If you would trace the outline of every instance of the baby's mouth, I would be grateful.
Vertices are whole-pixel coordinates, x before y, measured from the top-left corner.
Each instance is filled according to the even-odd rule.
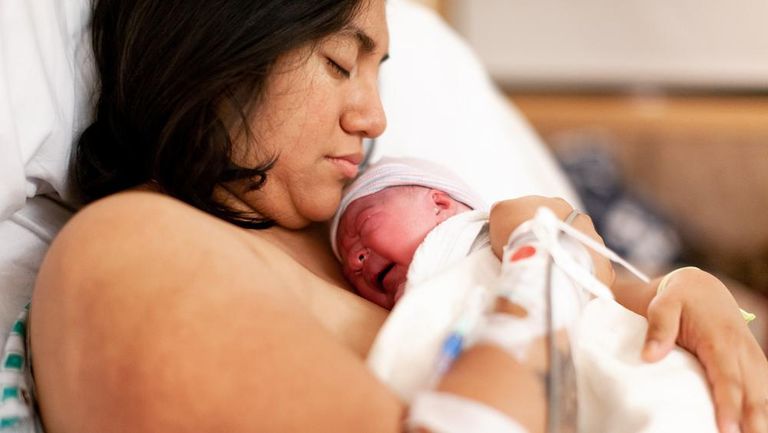
[[[389,266],[387,272],[381,280],[382,287],[387,299],[388,308],[392,309],[404,293],[407,280],[406,279],[406,274],[407,268],[396,264],[392,266]]]
[[[384,281],[387,276],[391,270],[395,267],[395,263],[390,263],[379,271],[377,275],[375,280],[377,289],[383,293],[389,293],[385,286]]]

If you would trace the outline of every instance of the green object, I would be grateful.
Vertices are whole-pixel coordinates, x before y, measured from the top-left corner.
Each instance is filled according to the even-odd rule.
[[[750,323],[752,321],[756,319],[756,315],[752,313],[750,313],[740,308],[739,310],[740,310],[742,317],[746,322],[746,323]]]
[[[20,370],[22,368],[24,361],[24,357],[15,353],[11,353],[7,355],[4,366],[5,368],[10,369]]]
[[[2,394],[2,400],[4,401],[8,399],[19,399],[19,388],[17,387],[7,387],[3,389]]]

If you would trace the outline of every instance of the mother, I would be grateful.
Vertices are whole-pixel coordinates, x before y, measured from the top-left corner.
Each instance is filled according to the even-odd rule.
[[[104,197],[78,214],[59,235],[45,260],[33,299],[31,337],[40,407],[49,432],[228,431],[400,431],[404,408],[397,398],[367,371],[362,360],[386,313],[351,293],[332,256],[322,222],[330,218],[338,205],[342,185],[355,175],[362,153],[361,139],[382,134],[386,123],[377,91],[377,72],[389,49],[383,0],[254,1],[250,0],[96,0],[92,35],[101,82],[96,119],[78,144],[76,166],[79,186],[90,201]],[[706,363],[722,427],[740,420],[744,431],[765,431],[768,372],[763,355],[738,316],[734,301],[720,283],[702,272],[680,273],[661,296],[653,297],[654,285],[632,291],[633,304],[651,319],[649,357],[660,357],[677,340]],[[493,359],[474,359],[461,385],[479,398],[492,400],[487,378]]]

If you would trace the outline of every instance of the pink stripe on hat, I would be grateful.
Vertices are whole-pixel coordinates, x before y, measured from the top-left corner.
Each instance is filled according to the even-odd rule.
[[[411,158],[396,158],[384,157],[372,165],[351,184],[344,191],[339,208],[333,219],[330,232],[331,243],[335,256],[339,258],[336,237],[338,225],[341,217],[349,205],[355,200],[375,193],[387,188],[397,186],[420,186],[440,190],[448,194],[454,199],[476,210],[488,207],[480,196],[456,174],[441,165],[426,160]]]

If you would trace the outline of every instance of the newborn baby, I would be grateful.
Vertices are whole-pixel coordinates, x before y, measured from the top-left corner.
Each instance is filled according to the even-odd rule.
[[[572,273],[547,272],[552,245],[544,245],[534,229],[536,222],[525,209],[537,209],[543,200],[500,202],[489,215],[483,202],[460,178],[441,166],[423,160],[386,158],[373,165],[344,191],[339,210],[330,229],[334,252],[341,262],[344,274],[361,296],[387,309],[392,309],[399,300],[402,304],[384,327],[371,353],[371,368],[404,396],[423,387],[440,338],[447,333],[459,314],[468,317],[483,315],[484,319],[471,326],[474,341],[484,341],[503,347],[521,362],[527,362],[530,347],[538,340],[540,351],[548,330],[544,291],[550,274],[555,312],[551,328],[557,333],[560,349],[566,354],[567,339],[562,332],[575,319],[591,295],[580,289],[596,281],[611,298],[609,289],[595,279],[592,256],[582,244],[556,230],[554,238],[558,250],[567,254],[571,269],[577,268],[586,275],[587,285],[574,285]],[[384,356],[385,362],[380,362],[377,348],[387,335],[400,334],[396,323],[411,311],[419,318],[423,344],[405,346],[422,347],[420,351],[409,351],[409,368],[390,378],[383,367],[396,357]],[[484,267],[464,274],[460,270],[470,254],[483,257]],[[434,278],[449,273],[458,277],[432,291]],[[551,223],[546,227],[560,227],[562,217],[547,209]],[[557,203],[561,214],[573,210],[564,203]],[[562,253],[557,261],[560,269],[563,264]]]
[[[391,308],[403,294],[407,272],[416,250],[431,230],[451,216],[470,210],[468,206],[454,199],[445,192],[421,186],[393,186],[356,200],[347,208],[340,220],[337,237],[338,241],[338,252],[345,276],[355,287],[360,295],[385,308]]]
[[[452,255],[456,258],[464,257],[483,240],[481,234],[486,236],[485,244],[504,245],[515,227],[503,222],[509,212],[496,212],[489,222],[486,204],[472,189],[457,176],[442,166],[422,160],[403,158],[385,158],[372,166],[345,190],[340,206],[331,228],[331,240],[334,251],[341,264],[346,277],[363,297],[390,310],[404,293],[409,271],[414,255],[429,233],[443,222],[465,212],[474,211],[472,216],[468,215],[461,221],[453,221],[453,226],[469,227],[464,232],[465,242],[450,242],[449,252],[441,251],[440,255]],[[608,272],[599,272],[597,276],[603,283],[609,284]],[[609,262],[599,256],[600,271],[610,267]],[[497,230],[490,230],[491,239],[488,239],[488,223]],[[587,268],[593,268],[588,257],[584,261]],[[496,256],[500,259],[501,251],[495,250]]]

